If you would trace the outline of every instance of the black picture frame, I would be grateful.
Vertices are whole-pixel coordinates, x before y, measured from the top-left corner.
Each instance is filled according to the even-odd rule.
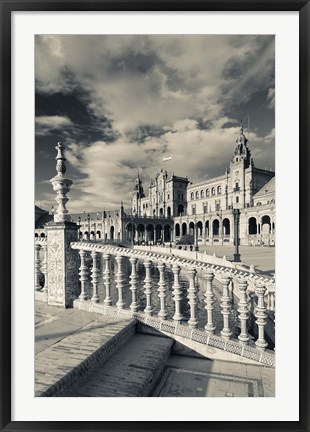
[[[310,12],[309,1],[299,0],[208,0],[182,1],[171,0],[165,1],[121,0],[109,0],[87,1],[83,0],[67,1],[58,0],[54,1],[39,0],[12,1],[0,0],[1,14],[1,127],[1,143],[0,150],[1,172],[0,190],[1,195],[0,206],[1,221],[0,240],[0,271],[1,283],[0,296],[1,318],[1,356],[0,377],[1,431],[59,431],[78,430],[96,431],[101,430],[130,431],[201,430],[216,431],[241,430],[259,431],[278,430],[309,431],[309,426],[309,256],[309,176],[310,164],[308,147],[309,143],[309,34]],[[299,97],[299,145],[300,157],[299,161],[300,201],[299,215],[300,231],[299,241],[300,247],[299,273],[300,289],[300,341],[299,365],[300,371],[299,380],[300,420],[295,422],[257,422],[227,422],[223,421],[213,422],[130,422],[119,421],[111,422],[59,422],[35,422],[11,421],[11,270],[11,145],[11,13],[15,11],[113,11],[127,11],[299,11],[299,52],[300,56],[299,65],[300,82]],[[297,145],[292,142],[292,147]]]

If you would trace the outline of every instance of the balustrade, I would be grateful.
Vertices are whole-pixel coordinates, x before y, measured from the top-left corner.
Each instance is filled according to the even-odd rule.
[[[86,264],[85,257],[86,259],[86,252],[83,250],[79,250],[81,264],[79,270],[80,270],[79,274],[80,276],[81,292],[79,296],[80,299],[83,300],[87,300],[87,295],[85,289],[85,285],[87,281],[88,277],[88,268]]]
[[[42,244],[42,249],[44,256],[41,266],[41,270],[44,276],[44,285],[42,289],[43,294],[48,292],[47,285],[47,246],[46,244]]]
[[[255,315],[257,319],[256,323],[258,327],[258,338],[256,342],[255,343],[258,348],[259,349],[263,351],[265,350],[265,349],[268,345],[265,339],[264,334],[264,330],[266,323],[267,314],[266,313],[266,309],[265,305],[264,298],[266,291],[266,287],[262,285],[258,284],[255,290],[258,298],[258,303],[256,309]]]
[[[223,294],[221,298],[221,305],[222,309],[221,313],[223,316],[223,329],[221,330],[221,334],[225,339],[229,339],[231,337],[232,333],[229,326],[229,319],[231,308],[231,299],[229,295],[229,286],[231,278],[229,276],[224,275],[222,278]]]
[[[182,293],[179,281],[179,276],[181,268],[178,264],[174,263],[172,269],[174,276],[173,290],[173,294],[175,305],[175,313],[173,316],[173,320],[179,322],[181,321],[183,317],[181,313],[181,307]]]
[[[146,274],[144,282],[145,293],[146,299],[146,306],[144,310],[144,312],[148,315],[152,315],[153,311],[151,304],[151,296],[152,292],[151,288],[152,288],[151,272],[151,268],[152,262],[149,260],[145,260],[144,263]]]
[[[123,259],[124,257],[121,255],[117,255],[115,259],[116,259],[117,264],[116,283],[116,287],[118,291],[118,300],[116,304],[117,308],[120,310],[124,308],[125,304],[123,300],[123,286],[124,286],[123,282],[124,282],[122,265]]]
[[[35,289],[36,291],[40,291],[42,288],[41,283],[40,285],[41,267],[41,262],[40,255],[41,245],[37,243],[35,243]]]
[[[98,256],[99,254],[95,251],[94,250],[91,254],[93,262],[92,272],[91,275],[93,288],[93,292],[92,299],[91,297],[92,302],[97,303],[99,302],[98,287],[99,270],[98,265]]]
[[[269,282],[267,294],[266,283],[261,282],[259,277],[249,276],[249,273],[236,270],[232,271],[224,271],[222,266],[210,265],[172,256],[164,257],[160,254],[147,251],[134,251],[129,249],[100,245],[81,243],[71,243],[72,249],[79,249],[80,261],[79,271],[81,290],[79,299],[86,303],[88,298],[86,285],[91,282],[92,290],[91,302],[96,303],[102,302],[104,306],[113,309],[112,302],[113,277],[118,298],[114,309],[117,314],[130,314],[145,323],[167,321],[170,314],[172,318],[165,328],[169,332],[173,323],[174,333],[186,332],[187,325],[191,330],[193,336],[197,330],[201,332],[198,310],[199,300],[198,296],[200,280],[204,280],[206,284],[204,295],[204,307],[207,316],[204,332],[210,341],[219,336],[230,343],[246,345],[253,350],[265,351],[267,344],[265,337],[265,328],[267,316],[266,302],[269,311],[274,309],[274,285]],[[36,253],[35,272],[35,282],[36,290],[41,290],[40,279],[41,271],[46,274],[46,248],[38,244],[35,248]],[[222,317],[222,328],[217,333],[215,322],[219,318],[214,316],[216,298],[215,291],[218,287],[218,283],[213,280],[220,281],[222,289],[220,300],[220,313]],[[105,290],[105,299],[99,300],[99,260],[101,256],[103,261],[102,279]],[[232,309],[240,323],[240,333],[237,339],[233,339],[232,317]],[[157,286],[157,298],[153,297],[155,288],[151,270],[153,266],[157,267],[159,275]],[[251,317],[252,325],[257,326],[258,337],[254,345],[249,332]],[[182,279],[187,275],[187,291],[183,293],[180,282],[181,274],[181,269],[187,270]],[[143,282],[139,280],[138,267],[139,262],[145,266],[145,277]],[[184,317],[181,311],[187,301],[189,314],[187,324],[183,324]],[[143,290],[145,297],[145,305],[142,312],[138,294],[139,289]],[[239,298],[237,308],[232,307],[233,290]],[[131,269],[126,277],[124,272],[125,266],[125,258],[129,261]],[[128,291],[125,295],[128,277],[128,290],[132,293],[126,310],[124,299],[128,299]],[[92,265],[90,273],[86,261],[88,253],[92,260]],[[115,260],[115,270],[113,275],[111,269],[112,255]],[[40,253],[44,252],[44,260],[40,261]],[[170,278],[173,278],[172,286],[168,286]],[[153,318],[145,322],[145,316]],[[254,284],[255,292],[251,291]],[[172,304],[169,290],[172,295]]]
[[[249,313],[247,293],[247,288],[248,284],[246,280],[244,279],[240,279],[239,278],[238,283],[240,294],[240,300],[238,304],[238,308],[240,323],[241,330],[240,334],[238,338],[241,342],[242,343],[246,345],[249,341],[249,336],[247,330],[247,321],[249,317]]]
[[[216,328],[213,322],[213,314],[214,306],[213,308],[214,300],[215,296],[213,291],[212,282],[214,278],[214,273],[213,273],[208,270],[207,270],[205,274],[205,277],[207,285],[205,295],[205,300],[204,300],[206,305],[205,308],[207,311],[207,323],[205,327],[206,332],[209,334],[213,334]]]
[[[111,291],[111,271],[110,269],[111,255],[107,253],[102,255],[105,262],[105,268],[103,272],[103,277],[105,288],[105,297],[104,302],[107,306],[111,306],[112,304]]]
[[[160,293],[158,294],[160,301],[160,310],[158,314],[159,317],[164,320],[167,319],[168,314],[165,309],[165,308],[166,286],[164,272],[165,274],[165,264],[161,261],[158,265],[159,274],[160,274],[158,285],[159,285],[158,292]]]
[[[188,322],[188,325],[193,328],[195,328],[198,326],[198,322],[196,317],[197,313],[197,299],[196,278],[197,271],[193,268],[190,268],[188,272],[189,278],[189,283],[188,294],[187,298],[189,299],[190,313],[190,318]]]
[[[135,257],[130,257],[129,261],[130,261],[132,268],[131,266],[132,269],[130,277],[130,285],[131,285],[130,289],[132,293],[132,301],[130,307],[132,311],[133,312],[137,312],[139,309],[139,303],[137,297],[137,265],[138,259]]]

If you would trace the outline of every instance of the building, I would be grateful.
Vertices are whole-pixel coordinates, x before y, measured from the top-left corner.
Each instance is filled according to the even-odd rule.
[[[72,214],[72,220],[80,225],[80,238],[93,240],[152,243],[163,242],[189,242],[198,244],[234,244],[234,228],[238,220],[240,245],[275,245],[275,173],[269,170],[256,168],[241,125],[240,131],[231,160],[223,175],[194,184],[190,183],[187,177],[169,176],[166,170],[161,169],[150,182],[146,195],[139,173],[136,179],[132,194],[131,209],[124,210],[123,203],[118,210]],[[47,222],[52,216],[43,211],[39,212],[36,207],[36,217],[40,215],[36,221],[36,228],[44,228],[42,221]]]

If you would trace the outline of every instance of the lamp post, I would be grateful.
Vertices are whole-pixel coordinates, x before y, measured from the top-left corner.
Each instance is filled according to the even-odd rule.
[[[239,251],[239,228],[240,214],[240,210],[238,209],[233,209],[234,223],[234,244],[235,248],[234,257],[234,262],[241,262],[241,257]]]
[[[198,228],[196,214],[195,212],[195,218],[194,216],[195,224],[195,247],[194,249],[196,252],[199,251],[198,240]]]
[[[90,216],[88,213],[87,217],[88,225],[88,238],[90,241]]]
[[[81,239],[80,231],[81,225],[81,218],[79,215],[78,219],[79,227],[79,237],[78,237],[80,241]]]

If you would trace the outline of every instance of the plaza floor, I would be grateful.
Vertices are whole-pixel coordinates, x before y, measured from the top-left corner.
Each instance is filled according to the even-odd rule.
[[[66,375],[84,360],[90,357],[98,348],[100,344],[104,345],[112,336],[130,324],[127,320],[113,318],[74,309],[62,309],[50,307],[43,303],[36,302],[35,313],[36,382],[36,389],[38,397],[50,385],[60,379],[61,375]],[[149,396],[158,397],[272,397],[275,393],[275,370],[271,368],[241,363],[182,356],[171,353],[168,359],[164,359],[161,368],[162,372],[153,391]],[[93,380],[97,385],[87,387],[88,396],[107,396],[106,382],[118,390],[110,396],[128,395],[128,388],[143,388],[150,379],[150,373],[156,378],[156,371],[152,369],[154,361],[150,363],[149,358],[155,354],[159,358],[165,339],[152,336],[133,334],[126,342],[101,368],[102,388],[100,384],[100,380],[96,380],[96,370],[92,372],[89,381]],[[107,377],[106,371],[110,371]]]
[[[255,247],[251,246],[240,246],[240,250],[241,260],[244,264],[249,265],[254,265],[256,270],[267,275],[274,276],[275,272],[275,247],[267,247],[259,246]],[[209,254],[215,253],[219,258],[225,255],[228,260],[233,260],[234,248],[233,246],[209,245],[204,246],[199,244],[199,251],[204,252],[205,250]]]

